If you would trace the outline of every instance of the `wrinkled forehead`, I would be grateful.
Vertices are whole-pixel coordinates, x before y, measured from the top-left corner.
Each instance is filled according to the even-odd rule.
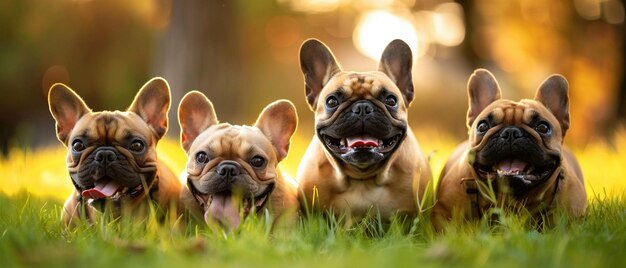
[[[255,127],[247,126],[231,125],[226,123],[222,123],[211,127],[206,130],[198,136],[192,145],[190,151],[208,151],[214,157],[220,156],[226,159],[239,158],[260,154],[266,157],[270,157],[269,153],[273,148],[271,143],[259,129]]]
[[[399,94],[400,92],[396,85],[388,76],[381,72],[377,71],[370,72],[343,72],[336,75],[329,81],[320,95],[325,96],[339,89],[341,89],[346,95],[359,98],[364,98],[375,97],[383,90],[387,90]]]
[[[481,119],[486,118],[495,122],[509,125],[522,124],[529,124],[539,119],[549,120],[552,123],[557,123],[556,120],[549,110],[539,103],[535,101],[525,99],[518,102],[507,100],[499,100],[492,103],[484,109],[480,116]]]
[[[80,136],[105,142],[116,140],[118,141],[125,138],[141,138],[147,141],[149,141],[153,133],[149,127],[140,116],[132,112],[112,111],[103,111],[84,115],[78,122],[77,122],[72,133],[72,138]]]

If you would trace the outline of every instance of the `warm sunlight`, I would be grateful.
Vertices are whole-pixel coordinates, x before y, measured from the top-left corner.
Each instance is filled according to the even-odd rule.
[[[353,34],[353,41],[357,49],[366,56],[375,60],[379,59],[381,54],[388,43],[394,39],[402,39],[412,48],[414,55],[421,55],[422,51],[419,50],[419,37],[413,23],[409,17],[396,14],[386,11],[374,11],[363,14],[358,23]]]
[[[626,12],[624,0],[513,0],[503,1],[403,0],[187,0],[31,1],[0,1],[0,82],[0,258],[2,267],[74,267],[84,263],[94,267],[197,266],[236,267],[390,267],[401,266],[486,267],[622,267],[626,261],[626,72]],[[215,127],[215,122],[253,126],[259,129]],[[276,164],[283,177],[274,177]]]
[[[433,15],[432,20],[434,31],[435,40],[442,45],[451,47],[461,44],[465,37],[465,26],[463,20],[463,11],[461,5],[454,3],[444,3],[437,6]]]

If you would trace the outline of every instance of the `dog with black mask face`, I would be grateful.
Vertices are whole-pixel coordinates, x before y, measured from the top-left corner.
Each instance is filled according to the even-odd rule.
[[[518,102],[502,99],[499,86],[492,74],[485,69],[477,69],[468,81],[469,109],[467,115],[467,123],[469,130],[469,141],[463,143],[455,150],[442,171],[437,192],[437,202],[434,208],[432,220],[436,230],[442,230],[446,222],[454,218],[463,219],[478,219],[490,208],[496,206],[526,210],[539,221],[548,216],[548,220],[556,208],[561,208],[573,217],[583,217],[587,206],[587,201],[582,172],[575,157],[562,143],[569,125],[569,107],[568,84],[565,78],[559,75],[552,75],[543,82],[537,91],[534,100],[524,99]]]
[[[168,83],[161,78],[154,78],[145,84],[139,91],[127,111],[112,111],[92,112],[80,97],[66,85],[56,84],[51,87],[49,94],[49,108],[56,122],[57,137],[67,148],[67,167],[75,189],[65,203],[62,215],[63,220],[68,227],[83,217],[93,224],[95,210],[110,210],[113,219],[123,215],[137,217],[141,215],[148,216],[150,201],[156,204],[157,211],[178,213],[177,206],[181,185],[176,175],[163,163],[157,160],[156,144],[166,132],[168,127],[167,114],[170,104],[170,93]]]
[[[393,40],[384,51],[377,71],[365,72],[342,71],[331,51],[319,40],[311,39],[304,42],[300,51],[300,62],[305,81],[306,99],[315,115],[316,136],[312,140],[300,165],[297,178],[300,184],[301,206],[306,210],[331,211],[338,215],[345,214],[357,220],[371,213],[379,213],[386,220],[395,214],[415,216],[418,202],[421,198],[431,178],[430,168],[407,122],[407,111],[414,94],[411,71],[412,65],[412,53],[407,44],[400,40]]]

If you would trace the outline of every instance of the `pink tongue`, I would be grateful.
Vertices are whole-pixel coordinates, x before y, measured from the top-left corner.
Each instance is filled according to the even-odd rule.
[[[94,188],[86,190],[81,193],[84,198],[99,199],[111,196],[116,193],[120,186],[118,183],[112,180],[108,180],[106,181],[101,181],[97,182]]]
[[[211,203],[209,207],[204,216],[207,223],[211,221],[211,219],[214,221],[220,222],[228,226],[232,230],[236,229],[240,225],[239,204],[231,194],[217,194],[213,195]]]
[[[503,161],[499,164],[498,169],[506,172],[510,172],[523,171],[528,163],[515,159],[512,160],[507,160]]]
[[[364,135],[365,136],[347,138],[347,140],[348,146],[352,148],[357,147],[378,147],[379,145],[378,139],[377,139],[373,137]]]

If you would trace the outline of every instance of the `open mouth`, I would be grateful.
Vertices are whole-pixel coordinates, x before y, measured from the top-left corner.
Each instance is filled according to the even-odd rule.
[[[144,188],[142,183],[134,187],[124,187],[117,182],[111,179],[103,178],[95,182],[93,186],[81,192],[82,197],[84,198],[96,200],[108,198],[108,199],[117,200],[127,196],[133,198],[139,195],[144,192]]]
[[[479,164],[475,164],[474,167],[477,173],[481,178],[490,179],[502,178],[508,180],[510,185],[514,187],[519,186],[530,186],[534,183],[544,180],[551,176],[555,170],[557,165],[557,161],[548,161],[547,163],[540,165],[532,165],[520,159],[506,159],[492,166],[488,166]]]
[[[349,137],[339,138],[332,137],[328,135],[322,134],[323,139],[327,148],[338,154],[345,154],[358,149],[369,149],[374,150],[380,153],[386,153],[392,151],[397,145],[402,137],[403,133],[401,133],[386,139],[381,139],[365,134],[358,135]]]
[[[245,217],[252,213],[257,213],[262,211],[269,198],[270,195],[274,188],[274,184],[269,184],[262,193],[255,196],[241,196],[230,191],[226,191],[204,196],[205,199],[204,216],[206,222],[210,222],[212,220],[220,223],[232,229],[236,229],[241,222],[240,211],[243,211],[243,216]]]

